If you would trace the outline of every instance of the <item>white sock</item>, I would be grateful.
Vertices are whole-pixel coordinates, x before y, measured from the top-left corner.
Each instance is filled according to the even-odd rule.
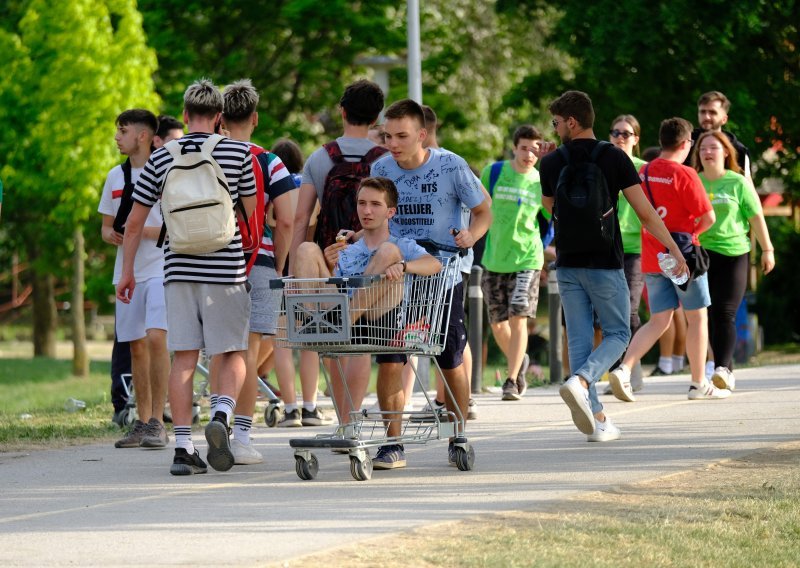
[[[306,411],[311,412],[316,408],[316,403],[314,402],[306,402],[304,399],[303,406],[303,407]]]
[[[179,426],[175,425],[174,430],[176,448],[184,448],[190,455],[194,454],[195,449],[191,437],[191,426]]]
[[[673,372],[673,361],[672,356],[664,357],[660,355],[658,363],[658,367],[665,373],[670,374]]]
[[[673,372],[678,373],[683,371],[685,366],[685,356],[680,356],[672,355],[673,368]]]
[[[216,411],[216,408],[218,404],[219,395],[215,394],[210,394],[209,398],[210,404],[210,415],[213,419],[213,417]]]
[[[288,413],[297,410],[298,406],[295,402],[290,404],[285,404],[285,412]]]
[[[706,378],[708,378],[712,375],[713,375],[715,368],[715,362],[713,361],[707,361],[705,367],[705,372]]]
[[[233,435],[234,439],[239,441],[243,445],[250,445],[250,433],[252,426],[252,417],[240,415],[235,415],[235,425],[233,429]]]
[[[228,425],[231,423],[231,419],[234,413],[234,409],[236,405],[236,403],[234,399],[228,396],[220,395],[218,399],[218,403],[215,409],[215,414],[218,412],[223,412],[226,416],[226,421]]]

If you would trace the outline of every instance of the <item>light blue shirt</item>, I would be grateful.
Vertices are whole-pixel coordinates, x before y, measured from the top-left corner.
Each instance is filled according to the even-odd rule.
[[[346,247],[339,255],[339,260],[334,271],[335,276],[355,276],[363,274],[372,257],[377,249],[369,249],[363,238],[358,241]],[[388,241],[398,246],[403,259],[407,261],[415,260],[427,254],[424,248],[416,244],[413,240],[390,235]]]
[[[390,178],[396,185],[399,195],[397,213],[390,221],[390,231],[394,235],[416,240],[430,240],[437,244],[455,248],[456,244],[451,229],[461,230],[466,228],[461,206],[471,209],[483,202],[485,198],[478,181],[463,158],[447,150],[430,148],[427,160],[416,169],[408,170],[401,168],[390,154],[375,161],[371,168],[371,175]],[[449,256],[455,253],[442,251],[443,256]]]

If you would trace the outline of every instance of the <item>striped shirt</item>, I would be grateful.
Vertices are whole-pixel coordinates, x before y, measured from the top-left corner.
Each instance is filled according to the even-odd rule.
[[[265,150],[257,145],[250,143],[254,173],[256,177],[256,184],[260,191],[265,191],[265,213],[269,210],[270,204],[277,198],[286,193],[297,189],[293,179],[284,164],[278,156]],[[263,237],[258,252],[258,256],[255,261],[256,265],[275,269],[274,244],[271,228],[266,223],[267,214],[265,216],[265,224]],[[260,163],[255,155],[266,152],[267,156],[268,172],[262,172]],[[268,187],[264,187],[263,181],[269,181]]]
[[[168,238],[164,246],[165,266],[165,284],[173,282],[187,282],[228,285],[246,282],[246,266],[241,244],[241,238],[237,227],[234,239],[224,248],[208,254],[192,255],[174,253],[170,250]],[[226,177],[232,200],[236,203],[240,194],[244,197],[255,196],[256,188],[253,173],[250,150],[248,144],[225,138],[212,150],[212,156],[218,163]],[[164,148],[160,148],[151,155],[134,189],[133,200],[147,207],[153,207],[160,197],[166,175],[173,160],[171,154]],[[191,133],[180,139],[181,144],[188,141],[202,142],[210,135],[206,133]]]

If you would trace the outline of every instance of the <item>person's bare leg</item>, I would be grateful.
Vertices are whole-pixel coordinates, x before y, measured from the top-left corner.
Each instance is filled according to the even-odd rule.
[[[415,367],[417,363],[417,356],[409,356],[408,359],[409,363],[403,366],[402,371],[402,380],[405,404],[409,404],[412,399],[416,376],[411,366],[412,363]]]
[[[469,382],[461,365],[453,369],[441,370],[455,400],[446,395],[444,400],[447,410],[455,412],[456,405],[460,410],[462,415],[466,420],[470,391]]]
[[[257,384],[257,366],[262,334],[258,333],[249,333],[248,349],[245,353],[246,359],[246,365],[245,378],[236,398],[236,403],[234,414],[244,416],[252,417],[255,411],[258,389]]]
[[[312,351],[301,351],[300,356],[300,373],[301,389],[304,403],[309,402],[316,404],[319,381],[319,358],[317,353]]]
[[[568,339],[566,329],[562,324],[562,374],[565,378],[571,375],[571,371],[569,363],[569,354]]]
[[[382,363],[378,366],[377,389],[377,394],[380,407],[382,411],[395,412],[402,413],[405,403],[405,398],[403,390],[402,377],[403,363]],[[400,436],[402,427],[402,414],[392,415],[383,421],[387,429],[387,436],[391,438]]]
[[[161,329],[148,329],[147,334],[147,341],[150,359],[150,382],[151,404],[151,416],[157,418],[159,422],[163,422],[164,408],[166,403],[170,366],[170,359],[166,341],[166,331]]]
[[[169,399],[174,426],[191,426],[192,420],[192,401],[193,397],[192,380],[199,354],[199,350],[176,351],[173,356],[172,364],[169,376]]]
[[[245,361],[246,351],[234,351],[225,353],[219,355],[220,361],[220,366],[218,379],[219,385],[219,395],[229,397],[236,400],[237,396],[245,382],[246,370],[246,363]]]
[[[152,399],[150,373],[150,358],[147,343],[147,337],[130,341],[132,378],[133,382],[137,408],[139,419],[146,424],[152,416],[152,409],[153,403]]]
[[[673,349],[675,341],[676,330],[674,320],[658,340],[660,357],[671,357],[673,354]]]
[[[329,370],[331,381],[332,397],[335,402],[341,424],[347,424],[350,420],[350,412],[360,409],[369,384],[370,377],[371,359],[370,355],[339,357],[343,375],[339,371],[339,366],[336,360],[330,360],[326,366]]]
[[[686,337],[686,352],[690,367],[691,373],[691,380],[696,384],[702,384],[705,380],[705,364],[707,352],[708,336],[707,308],[702,308],[698,310],[684,310],[688,323]]]
[[[361,288],[356,290],[350,302],[350,313],[352,322],[356,322],[365,312],[370,311],[369,319],[375,319],[390,308],[399,304],[402,298],[403,288],[401,281],[392,282],[386,281],[376,283],[368,288]],[[370,275],[383,274],[388,267],[402,260],[402,254],[397,246],[388,242],[384,242],[376,250],[364,271],[364,275]]]
[[[623,359],[622,363],[630,370],[636,362],[642,358],[669,326],[673,315],[673,310],[666,310],[652,315],[649,321],[638,330],[632,339]]]
[[[508,364],[508,376],[512,378],[516,378],[520,371],[527,348],[527,316],[512,316],[508,321],[510,333],[507,358]]]
[[[508,320],[490,324],[491,330],[496,343],[501,350],[504,356],[508,359],[508,349],[511,332]]]

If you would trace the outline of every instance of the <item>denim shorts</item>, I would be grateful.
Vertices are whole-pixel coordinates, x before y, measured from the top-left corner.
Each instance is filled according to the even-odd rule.
[[[659,273],[648,273],[644,275],[648,293],[648,300],[651,314],[676,309],[681,305],[685,310],[696,310],[710,306],[711,302],[707,277],[707,273],[690,281],[686,291],[682,290],[667,277]]]

